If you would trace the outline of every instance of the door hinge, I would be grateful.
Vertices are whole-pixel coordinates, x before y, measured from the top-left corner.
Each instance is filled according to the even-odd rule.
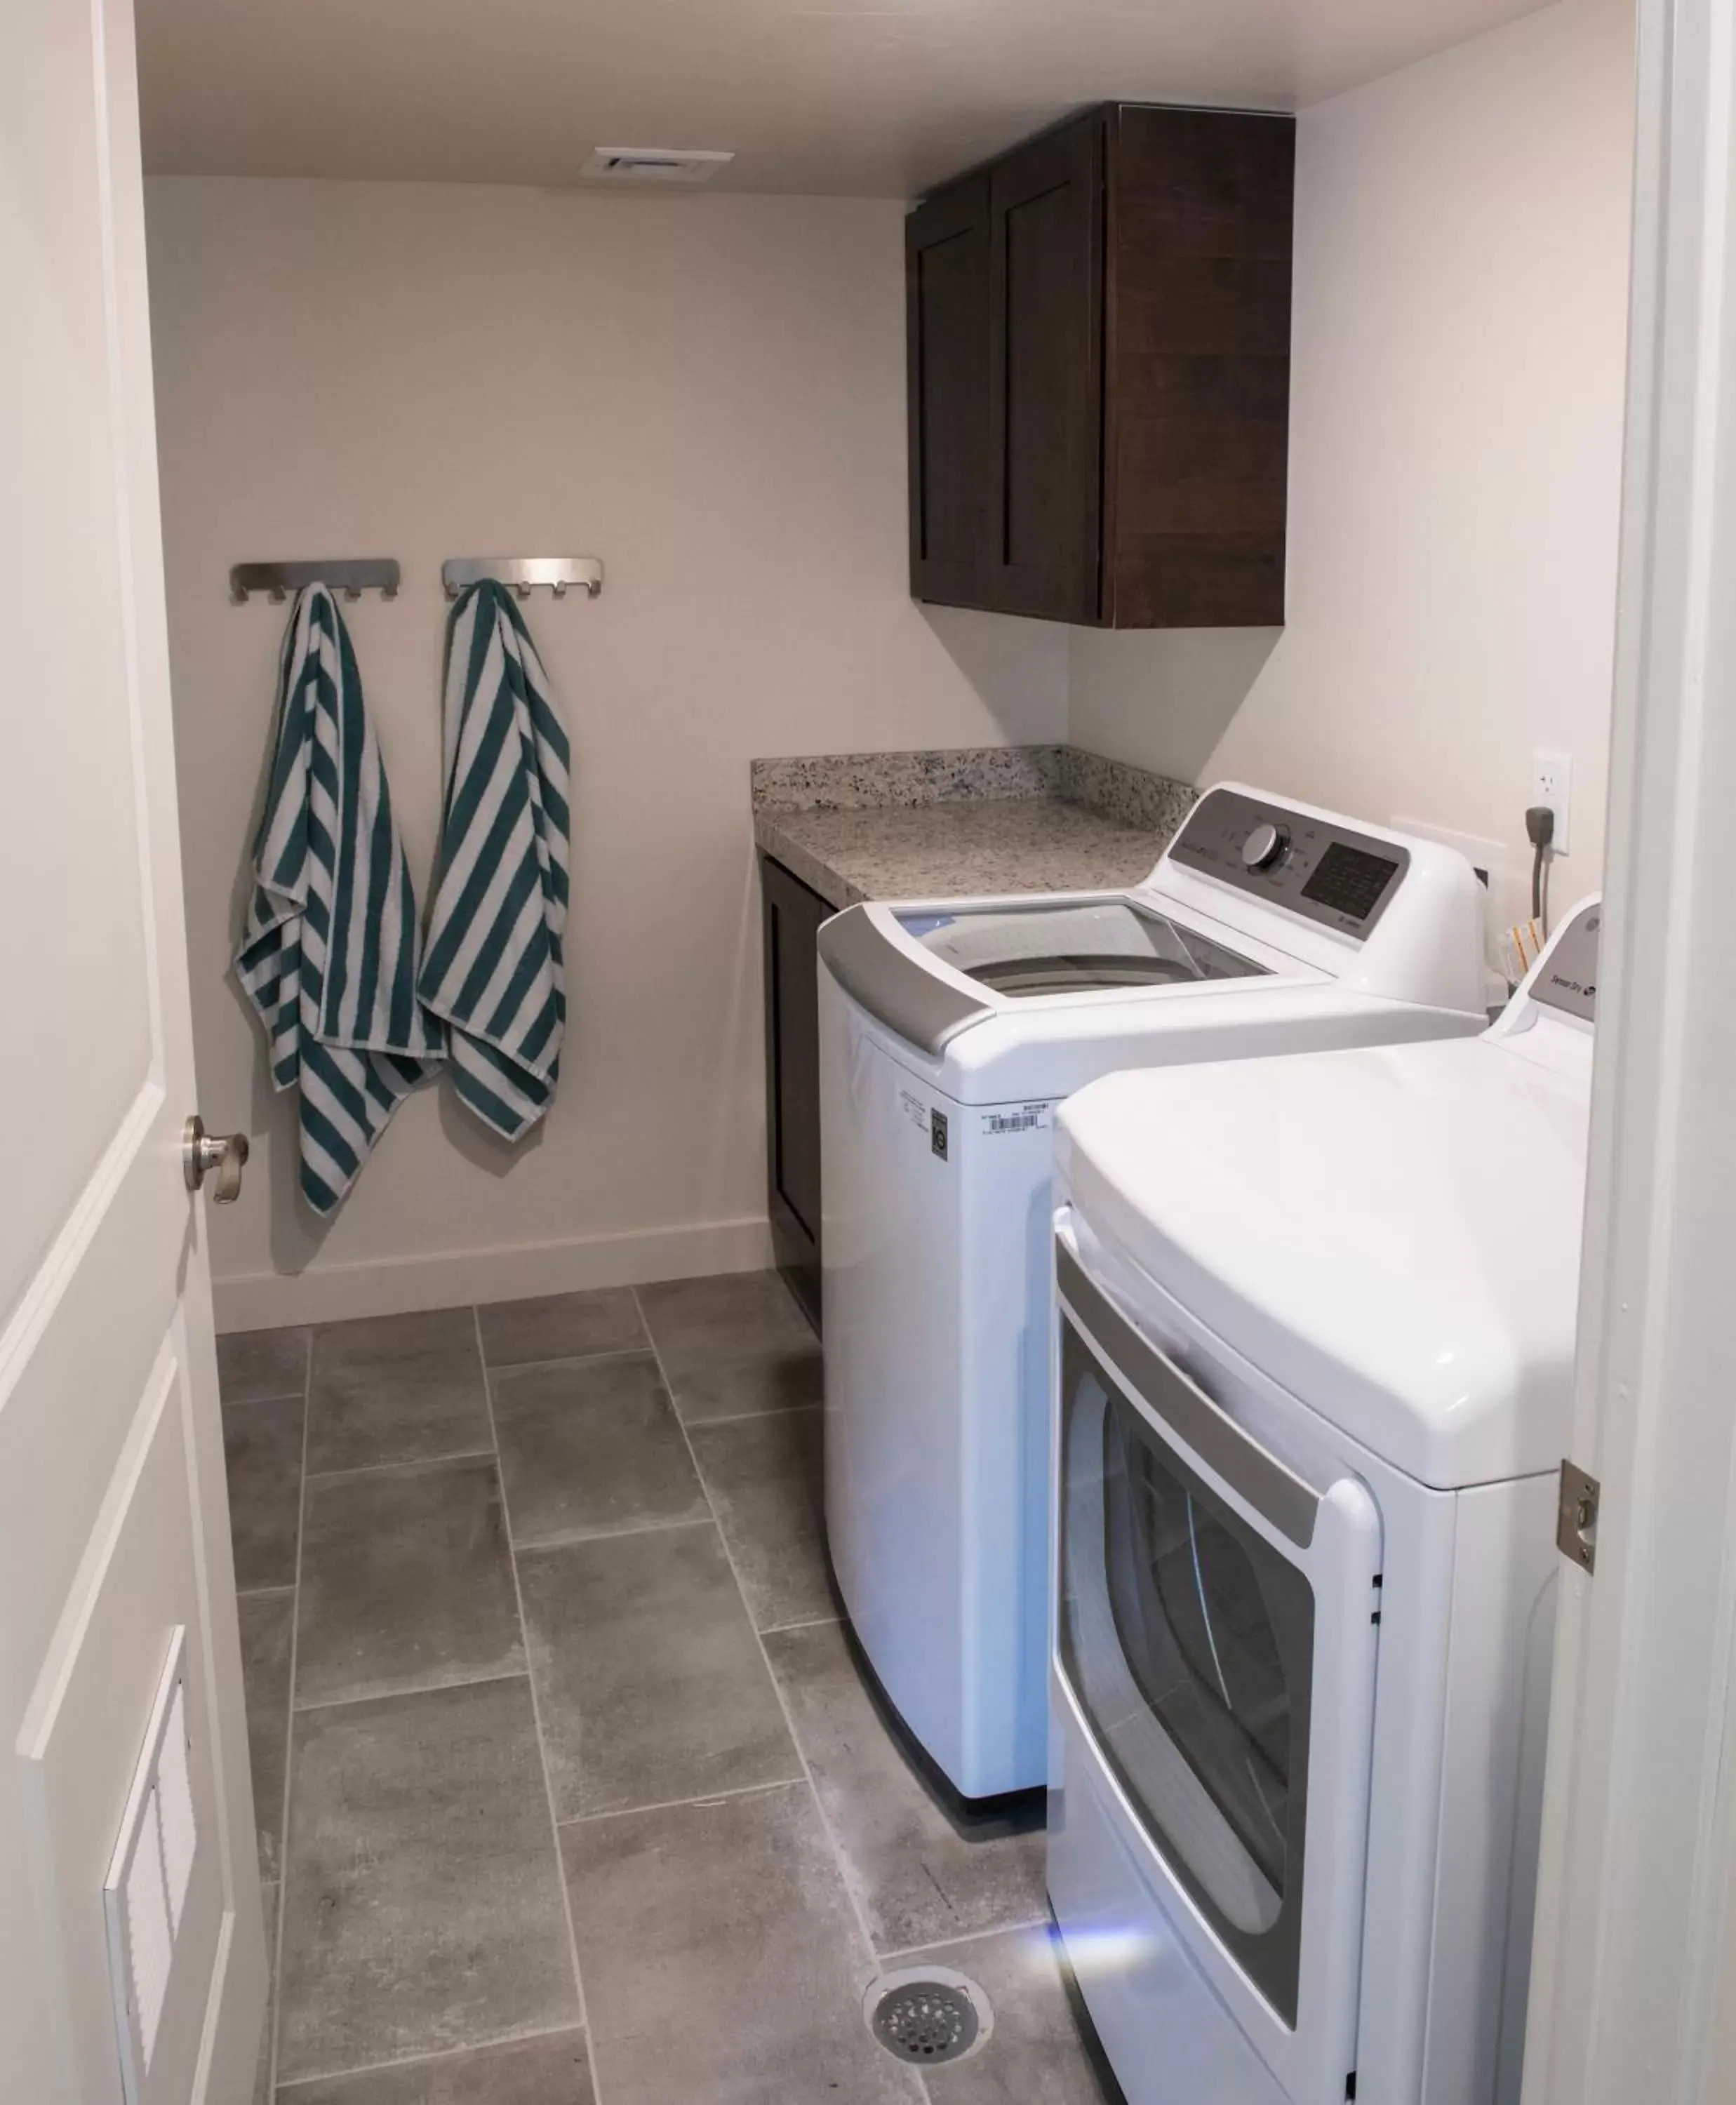
[[[1556,1541],[1562,1555],[1589,1574],[1595,1571],[1597,1531],[1601,1491],[1600,1481],[1568,1459],[1563,1459],[1560,1470]]]

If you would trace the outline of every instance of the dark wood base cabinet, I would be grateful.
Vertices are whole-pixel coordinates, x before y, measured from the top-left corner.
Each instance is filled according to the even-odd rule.
[[[1106,627],[1269,626],[1283,621],[1295,123],[1288,116],[1111,104],[1068,121],[934,193],[906,221],[911,591],[920,599]]]
[[[817,940],[819,927],[837,910],[774,860],[760,857],[763,905],[768,1209],[776,1263],[817,1330],[821,1321],[821,1128]]]

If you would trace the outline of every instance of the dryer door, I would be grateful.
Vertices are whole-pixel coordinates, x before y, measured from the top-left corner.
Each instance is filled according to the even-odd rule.
[[[1377,1509],[1358,1479],[1310,1482],[1273,1454],[1124,1316],[1062,1243],[1059,1255],[1061,1345],[1056,1666],[1128,1821],[1163,1913],[1291,2097],[1341,2096],[1353,2049],[1380,1535]]]

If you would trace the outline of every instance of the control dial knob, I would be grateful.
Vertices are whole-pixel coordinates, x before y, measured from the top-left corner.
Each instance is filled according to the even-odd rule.
[[[1251,871],[1271,869],[1282,860],[1290,846],[1291,836],[1286,828],[1264,821],[1254,828],[1242,844],[1242,858],[1245,867]]]

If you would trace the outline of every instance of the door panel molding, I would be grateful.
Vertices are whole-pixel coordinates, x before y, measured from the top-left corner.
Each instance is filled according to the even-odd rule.
[[[1087,623],[1098,619],[1102,525],[1103,188],[1104,119],[1098,110],[1035,141],[997,163],[990,173],[989,312],[991,357],[989,385],[989,532],[985,552],[987,605],[1027,615]],[[1065,458],[1035,464],[1025,494],[1035,509],[1022,536],[1041,547],[1041,556],[1018,558],[1009,507],[1022,479],[1013,420],[1021,388],[1018,364],[1034,353],[1043,361],[1043,392],[1068,413],[1040,420],[1045,433],[1060,440]],[[1038,299],[1026,298],[1013,282],[1012,227],[1017,214],[1057,197],[1066,208],[1055,217],[1050,262],[1060,261],[1062,279]],[[1053,472],[1046,488],[1038,468]]]
[[[100,1893],[140,1750],[132,1726],[148,1719],[175,1629],[185,1625],[190,1780],[198,1834],[193,1868],[146,2092],[146,2105],[192,2095],[226,1916],[232,1911],[231,1878],[213,1758],[206,1645],[186,1463],[185,1370],[171,1340],[166,1340],[87,1542],[17,1739],[42,1901],[57,1913],[73,2029],[88,2097],[109,2089],[115,2045],[107,1988],[106,1927],[100,1906],[55,1906],[58,1895]]]
[[[27,1357],[38,1345],[67,1294],[76,1291],[78,1268],[108,1219],[110,1209],[123,1197],[127,1181],[164,1106],[164,1093],[159,1083],[148,1079],[141,1084],[51,1245],[28,1280],[0,1336],[0,1413]]]

